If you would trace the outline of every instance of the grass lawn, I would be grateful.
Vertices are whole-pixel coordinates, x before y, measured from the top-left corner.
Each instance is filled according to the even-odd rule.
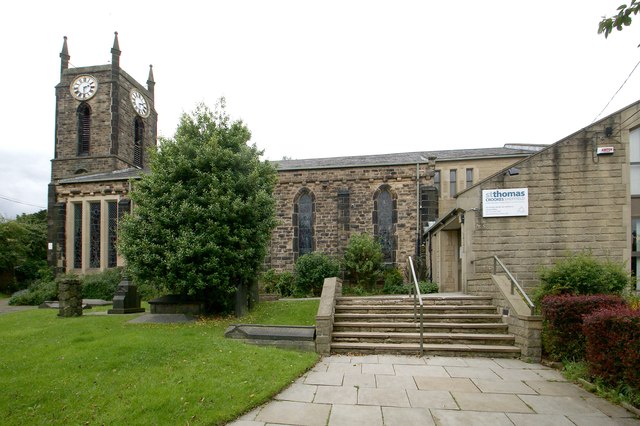
[[[248,316],[239,320],[235,318],[212,318],[192,324],[161,325],[157,324],[126,324],[133,316],[108,315],[61,319],[57,317],[57,310],[34,310],[0,315],[0,384],[0,417],[3,425],[18,425],[121,424],[134,425],[223,424],[267,400],[316,363],[318,356],[314,353],[306,353],[249,345],[222,336],[229,323],[261,323],[303,325],[313,324],[319,301],[315,301],[263,302]]]

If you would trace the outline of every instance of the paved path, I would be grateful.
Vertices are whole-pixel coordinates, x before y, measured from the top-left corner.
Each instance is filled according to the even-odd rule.
[[[9,300],[10,299],[0,299],[0,314],[6,313],[15,312],[37,308],[34,306],[12,306],[8,304]]]
[[[610,403],[565,380],[560,373],[539,364],[529,364],[518,360],[500,359],[435,357],[414,357],[372,355],[368,356],[332,356],[323,358],[315,367],[268,403],[229,424],[235,426],[261,426],[274,424],[319,426],[390,425],[406,426],[415,425],[566,426],[640,425],[634,415],[623,408]]]

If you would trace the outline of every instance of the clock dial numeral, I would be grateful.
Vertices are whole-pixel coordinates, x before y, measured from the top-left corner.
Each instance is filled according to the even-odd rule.
[[[131,102],[135,110],[139,115],[143,117],[147,117],[150,113],[148,105],[146,100],[143,95],[134,89],[131,91],[130,96]]]
[[[76,78],[72,83],[70,89],[72,96],[81,101],[87,100],[94,96],[97,90],[98,85],[97,80],[93,77],[88,75],[84,75]]]

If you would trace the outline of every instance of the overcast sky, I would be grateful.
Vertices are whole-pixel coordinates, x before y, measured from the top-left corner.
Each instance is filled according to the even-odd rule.
[[[84,2],[79,1],[5,2],[0,19],[2,49],[0,119],[0,214],[7,217],[45,207],[54,139],[55,86],[59,81],[60,57],[63,37],[67,35],[71,66],[109,64],[114,30],[119,32],[122,68],[144,85],[151,63],[156,81],[155,98],[160,136],[172,137],[182,112],[191,112],[199,101],[213,107],[218,98],[225,95],[230,116],[244,120],[253,133],[253,140],[269,159],[326,157],[444,149],[494,147],[510,143],[552,143],[590,124],[640,60],[640,16],[632,26],[605,39],[596,29],[601,16],[611,15],[623,0],[453,1],[241,1],[134,1]],[[640,71],[636,71],[602,116],[640,99]]]

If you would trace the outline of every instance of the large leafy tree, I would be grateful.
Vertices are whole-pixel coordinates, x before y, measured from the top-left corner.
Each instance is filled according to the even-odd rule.
[[[46,209],[36,213],[19,215],[15,220],[0,220],[0,291],[10,291],[20,288],[25,288],[32,281],[47,273],[47,232]]]
[[[622,4],[617,9],[617,14],[610,17],[603,17],[599,24],[598,32],[599,34],[604,33],[605,37],[607,37],[612,33],[614,29],[621,31],[626,26],[632,25],[632,15],[637,15],[640,10],[640,0],[631,0],[630,4]]]
[[[252,134],[241,121],[231,121],[224,108],[224,99],[220,99],[214,112],[200,104],[192,114],[182,114],[174,139],[161,139],[159,151],[151,156],[150,172],[135,183],[131,196],[134,203],[134,213],[123,222],[119,238],[121,252],[127,261],[127,270],[138,280],[148,282],[157,288],[177,294],[195,296],[203,300],[209,311],[231,311],[234,307],[237,291],[245,289],[253,282],[263,261],[272,229],[275,225],[275,202],[272,193],[277,177],[275,168],[267,162],[260,160],[261,151],[248,143]]]

